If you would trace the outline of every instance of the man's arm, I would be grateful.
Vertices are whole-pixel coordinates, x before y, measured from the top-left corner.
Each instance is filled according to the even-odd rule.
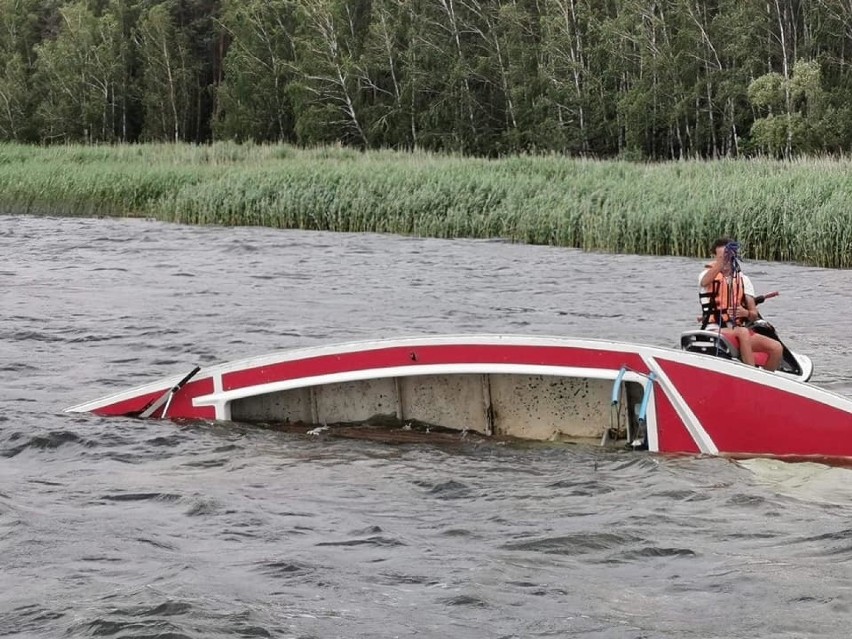
[[[708,288],[716,277],[721,271],[723,267],[723,258],[716,257],[709,265],[707,269],[704,273],[700,280],[700,286],[703,288]]]
[[[749,321],[757,320],[759,316],[755,299],[752,295],[745,295],[746,305],[745,309],[741,308],[737,309],[737,315]],[[740,313],[741,310],[746,312],[744,315]]]
[[[743,317],[748,321],[753,321],[759,319],[759,313],[757,310],[757,304],[755,298],[755,291],[752,281],[744,274],[742,275],[744,296],[746,301],[746,305],[747,315]]]

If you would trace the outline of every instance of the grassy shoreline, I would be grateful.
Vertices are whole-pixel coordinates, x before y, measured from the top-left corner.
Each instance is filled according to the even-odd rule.
[[[146,217],[187,224],[251,225],[319,230],[381,232],[438,237],[502,238],[520,242],[557,245],[609,252],[700,257],[713,237],[726,234],[739,238],[749,259],[781,260],[834,268],[852,267],[852,160],[805,159],[788,162],[769,160],[688,161],[658,164],[524,156],[490,160],[386,151],[362,153],[350,149],[328,148],[302,150],[284,145],[243,145],[220,143],[209,146],[151,144],[147,145],[37,147],[0,144],[0,213]]]

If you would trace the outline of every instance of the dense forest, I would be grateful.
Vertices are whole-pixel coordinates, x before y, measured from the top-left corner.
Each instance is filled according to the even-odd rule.
[[[779,157],[852,151],[852,0],[75,0],[0,0],[0,140],[32,143],[172,141],[195,142],[222,140],[293,143],[306,146],[335,143],[361,148],[421,149],[488,156],[525,152],[639,159],[713,158],[759,154]]]

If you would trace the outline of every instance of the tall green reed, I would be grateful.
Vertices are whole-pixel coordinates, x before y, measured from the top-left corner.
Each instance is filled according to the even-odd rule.
[[[0,144],[0,213],[79,215],[144,216],[180,223],[260,226],[357,232],[380,232],[440,237],[503,238],[507,240],[624,253],[703,256],[714,237],[728,234],[739,239],[751,259],[787,260],[828,267],[852,267],[852,213],[847,205],[852,195],[849,160],[807,159],[788,162],[757,160],[687,161],[659,164],[574,159],[557,156],[516,156],[495,160],[469,159],[418,152],[373,151],[364,153],[339,147],[300,149],[291,146],[220,143],[206,146],[157,144],[147,145],[32,147]]]

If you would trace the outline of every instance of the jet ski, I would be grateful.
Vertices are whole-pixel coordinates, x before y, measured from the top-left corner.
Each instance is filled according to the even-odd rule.
[[[735,337],[723,335],[718,329],[696,329],[683,332],[680,338],[680,346],[683,351],[705,354],[728,359],[741,361],[738,341]],[[813,375],[813,363],[809,357],[792,351],[783,343],[773,325],[761,317],[746,326],[752,330],[775,340],[782,344],[783,348],[782,362],[775,372],[806,383]],[[756,296],[754,301],[759,304],[780,294],[775,291],[767,294]],[[756,366],[761,366],[765,363],[767,356],[763,353],[755,353]]]

